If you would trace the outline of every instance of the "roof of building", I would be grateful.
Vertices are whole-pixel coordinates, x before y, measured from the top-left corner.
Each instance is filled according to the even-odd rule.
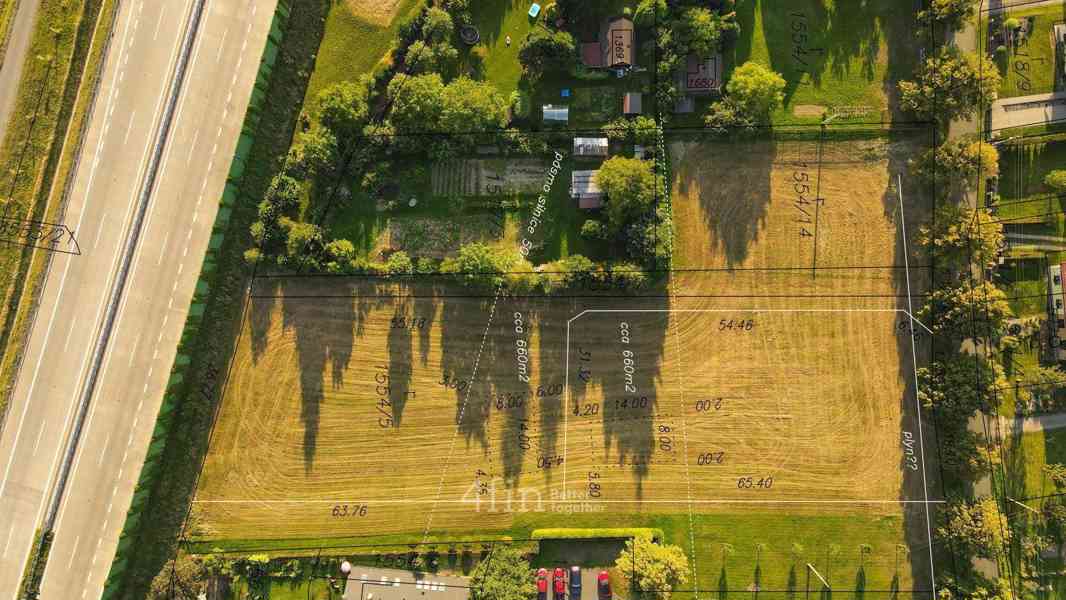
[[[573,141],[573,151],[575,155],[582,156],[606,156],[608,153],[608,139],[605,137],[598,137],[594,138],[588,137],[575,137]]]
[[[722,58],[719,53],[709,57],[702,58],[694,54],[689,54],[686,58],[684,70],[678,72],[677,80],[681,91],[690,94],[705,94],[720,90],[722,83]]]
[[[635,29],[633,21],[629,18],[624,16],[619,16],[608,19],[604,27],[605,33],[601,33],[601,42],[604,46],[604,64],[608,67],[626,67],[634,64],[634,55]]]
[[[628,115],[631,114],[641,114],[642,110],[642,94],[638,92],[628,92],[624,95],[623,102],[623,113]]]
[[[604,66],[604,54],[600,41],[581,43],[581,55],[583,64],[590,67],[600,67]]]
[[[543,121],[556,121],[565,122],[569,120],[569,106],[543,105],[542,109]]]
[[[572,172],[571,195],[576,198],[599,196],[604,195],[596,180],[596,174],[600,171],[596,170],[576,170]]]

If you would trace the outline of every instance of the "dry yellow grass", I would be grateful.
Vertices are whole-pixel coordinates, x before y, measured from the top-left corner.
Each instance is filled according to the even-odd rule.
[[[389,25],[396,14],[400,0],[346,0],[353,14],[369,23],[385,27]]]
[[[909,409],[914,405],[909,335],[901,331],[905,271],[885,268],[813,274],[809,271],[682,271],[648,297],[499,298],[446,285],[375,282],[360,277],[257,280],[194,507],[197,538],[232,539],[392,534],[410,535],[508,528],[516,511],[566,508],[645,513],[689,511],[715,511],[721,501],[874,500],[886,503],[834,505],[832,511],[900,515],[896,498],[913,496],[916,475],[905,470],[900,430],[916,431]],[[813,256],[813,241],[796,234],[785,182],[794,168],[792,161],[769,162],[767,206],[751,213],[753,166],[706,167],[726,158],[714,148],[675,148],[679,164],[674,207],[680,235],[677,254],[686,267],[806,265]],[[863,264],[890,268],[899,259],[886,157],[872,154],[860,164],[824,166],[819,256],[829,265]],[[727,228],[715,228],[724,214],[749,222],[742,260]],[[521,381],[520,344],[528,346],[528,382]],[[804,149],[780,143],[776,156]],[[789,505],[789,511],[817,511],[821,507]],[[626,358],[632,359],[632,382],[626,380]],[[912,273],[916,293],[925,284]],[[841,161],[858,150],[840,149]]]

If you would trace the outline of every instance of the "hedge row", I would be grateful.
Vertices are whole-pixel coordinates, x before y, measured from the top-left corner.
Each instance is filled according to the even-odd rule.
[[[656,528],[545,528],[532,531],[531,538],[535,540],[564,539],[608,539],[641,538],[649,537],[654,541],[659,542],[665,538],[663,530]]]
[[[196,344],[207,302],[210,296],[212,275],[216,269],[218,256],[239,192],[248,158],[260,120],[262,108],[290,11],[286,0],[280,0],[276,9],[243,125],[200,272],[163,400],[156,420],[156,424],[126,518],[102,597],[103,600],[111,600],[121,596],[130,559],[138,551],[134,544],[140,531],[144,511],[161,474],[160,462],[173,422],[174,409],[183,394],[193,392],[184,388],[185,372],[191,360],[190,351]]]

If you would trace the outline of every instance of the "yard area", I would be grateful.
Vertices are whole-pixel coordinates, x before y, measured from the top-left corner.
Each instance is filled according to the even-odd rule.
[[[992,28],[991,34],[998,32],[1001,37],[997,40],[989,39],[989,49],[993,54],[1003,79],[999,91],[999,97],[1004,98],[1052,92],[1062,89],[1062,75],[1063,63],[1053,36],[1054,25],[1066,22],[1066,8],[1060,6],[1044,6],[1021,10],[1017,9],[998,14],[991,21],[983,19],[983,26]],[[1017,21],[1025,32],[1016,42],[1003,32],[1003,24],[1011,20]]]
[[[366,0],[341,0],[333,3],[327,18],[325,33],[318,51],[314,69],[305,95],[305,99],[315,99],[321,90],[340,82],[357,80],[361,75],[371,72],[386,55],[397,36],[399,26],[405,17],[415,12],[425,0],[388,0],[381,2]]]
[[[750,60],[759,62],[782,74],[787,82],[785,104],[773,114],[773,123],[818,123],[824,113],[837,114],[836,122],[858,121],[863,122],[892,121],[890,109],[896,81],[911,76],[922,44],[914,35],[913,4],[896,0],[874,0],[863,3],[841,0],[738,0],[737,15],[741,31],[732,53],[727,53],[726,79],[734,67]]]
[[[520,230],[528,225],[542,185],[551,163],[551,158],[478,158],[471,157],[423,166],[412,164],[388,195],[395,207],[385,211],[377,210],[375,202],[359,190],[356,182],[352,182],[353,195],[342,210],[334,211],[327,228],[328,237],[352,240],[360,257],[375,259],[393,250],[402,249],[413,257],[443,258],[452,254],[462,244],[476,241],[510,249],[517,248],[523,236]],[[606,242],[585,239],[580,234],[582,224],[596,214],[578,208],[569,191],[572,169],[596,169],[597,162],[582,161],[578,165],[568,157],[556,177],[546,201],[547,209],[533,239],[538,244],[529,256],[535,265],[578,254],[597,260],[606,258],[612,253]],[[407,204],[412,198],[418,201],[414,208]]]

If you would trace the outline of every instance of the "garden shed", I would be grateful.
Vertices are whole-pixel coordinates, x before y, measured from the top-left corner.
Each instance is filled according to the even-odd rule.
[[[626,92],[623,98],[623,114],[628,115],[638,115],[642,113],[642,94],[638,92]]]
[[[568,123],[569,119],[569,106],[543,105],[542,108],[543,121],[547,123]]]
[[[573,154],[577,157],[606,157],[608,154],[608,138],[604,137],[575,137],[573,143]]]
[[[576,170],[572,172],[571,196],[578,201],[579,208],[588,210],[601,208],[604,204],[604,195],[596,180],[596,176],[599,170]]]

